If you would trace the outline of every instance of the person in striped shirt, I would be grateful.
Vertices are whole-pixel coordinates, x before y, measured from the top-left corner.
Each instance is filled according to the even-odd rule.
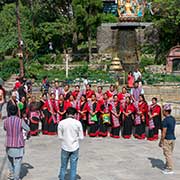
[[[10,105],[8,108],[9,116],[4,122],[4,129],[6,132],[6,141],[5,145],[6,147],[6,151],[8,159],[9,175],[8,179],[13,180],[19,180],[20,172],[21,168],[21,164],[24,153],[24,149],[25,143],[23,133],[23,129],[29,132],[30,130],[29,126],[21,119],[17,116],[18,112],[18,107],[14,105]]]

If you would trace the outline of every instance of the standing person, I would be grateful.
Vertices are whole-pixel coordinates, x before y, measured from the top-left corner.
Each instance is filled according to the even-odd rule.
[[[135,81],[134,86],[135,87],[131,89],[131,97],[134,102],[138,102],[139,100],[139,96],[142,94],[144,94],[144,89],[143,91],[142,87],[139,87],[139,81]]]
[[[133,74],[134,78],[135,81],[139,81],[139,83],[142,79],[142,75],[138,68],[136,68]]]
[[[83,85],[83,90],[86,90],[86,87],[88,83],[89,83],[88,78],[87,76],[84,76]]]
[[[31,103],[29,104],[28,111],[30,122],[30,134],[33,136],[37,136],[39,133],[39,128],[40,114],[40,110],[38,106],[38,101],[37,103],[36,98],[34,95],[31,100]]]
[[[56,105],[55,94],[53,93],[51,93],[50,96],[45,103],[43,108],[46,122],[47,122],[47,130],[43,132],[45,133],[43,134],[52,135],[56,135],[57,133],[57,123],[56,112],[57,114],[56,109]]]
[[[61,87],[59,85],[58,81],[55,81],[55,85],[53,89],[53,93],[55,94],[55,99],[58,100],[60,95],[61,93],[62,95],[63,91]]]
[[[48,79],[47,75],[46,77],[45,75],[42,81],[42,89],[43,93],[47,94],[49,90],[50,85]]]
[[[97,101],[101,101],[102,103],[103,99],[103,87],[102,86],[98,86],[97,89],[96,95]]]
[[[113,97],[116,93],[117,94],[116,88],[115,85],[110,85],[109,90],[106,92],[109,100],[113,100]]]
[[[134,133],[135,138],[140,139],[145,139],[146,135],[145,136],[145,131],[146,125],[148,121],[148,105],[145,99],[144,95],[140,95],[139,97],[139,101],[136,114],[135,117],[135,135]]]
[[[92,98],[89,102],[88,100],[88,112],[89,110],[88,117],[88,123],[90,127],[89,130],[89,135],[90,137],[94,137],[98,136],[99,123],[97,111],[97,101],[95,93],[94,95],[93,93]]]
[[[112,127],[111,128],[111,134],[110,134],[112,138],[120,138],[120,129],[122,117],[121,114],[123,111],[119,101],[118,100],[118,96],[116,95],[113,96],[113,100],[110,104],[111,116]]]
[[[48,126],[47,122],[45,118],[45,115],[46,109],[44,109],[45,104],[47,100],[47,98],[46,94],[42,94],[42,97],[41,95],[39,103],[40,109],[39,107],[40,111],[40,115],[42,126],[42,134],[47,134],[48,132]]]
[[[104,92],[103,101],[102,103],[99,103],[98,108],[98,112],[100,112],[101,113],[100,118],[99,136],[102,137],[107,137],[108,133],[108,128],[110,125],[111,124],[110,119],[110,112],[111,114],[110,105],[108,100],[108,96],[106,92],[105,94]]]
[[[91,88],[91,84],[87,84],[86,87],[86,93],[85,91],[87,100],[91,100],[93,94],[95,94],[95,93]]]
[[[0,86],[0,121],[2,118],[2,109],[5,102],[5,98],[6,94],[5,90],[2,86],[1,84]]]
[[[9,179],[15,180],[19,180],[20,173],[22,160],[24,153],[24,148],[25,144],[23,134],[23,129],[27,131],[27,132],[30,130],[27,124],[21,119],[17,116],[18,112],[18,107],[13,105],[11,105],[8,107],[9,113],[9,117],[5,120],[4,124],[4,128],[6,132],[6,151],[8,159],[8,164],[10,173],[9,175]]]
[[[134,120],[135,106],[134,106],[132,102],[131,104],[131,99],[130,97],[126,97],[126,100],[123,113],[123,130],[122,134],[123,138],[128,139],[130,139],[131,138],[133,125]]]
[[[62,94],[64,95],[64,100],[70,99],[69,98],[72,93],[70,89],[70,87],[67,83],[64,87]]]
[[[24,84],[23,80],[21,83],[21,85],[17,90],[19,97],[18,101],[19,100],[20,101],[22,97],[25,97],[26,99],[27,94]]]
[[[126,97],[129,97],[131,95],[127,92],[127,88],[125,87],[123,87],[122,90],[123,91],[118,94],[118,99],[122,106],[123,108],[124,106],[126,101]]]
[[[17,92],[15,91],[13,91],[10,99],[7,104],[7,114],[9,118],[10,114],[9,107],[12,106],[12,105],[17,107],[18,108],[17,102]],[[20,110],[18,109],[18,114],[20,117]]]
[[[70,180],[76,180],[77,162],[78,162],[79,154],[79,140],[81,140],[84,138],[83,133],[83,131],[81,123],[77,120],[74,117],[76,113],[76,109],[71,107],[70,106],[67,110],[67,114],[68,118],[61,121],[60,122],[58,125],[58,137],[62,140],[61,153],[61,166],[59,176],[59,180],[65,180],[65,176],[68,163],[68,162],[70,158]]]
[[[22,115],[26,113],[26,98],[25,97],[21,97],[20,101],[17,103],[18,107],[20,111],[20,118],[22,118]]]
[[[88,126],[87,119],[88,107],[87,98],[86,100],[86,95],[82,95],[81,97],[81,101],[77,103],[77,108],[79,115],[79,119],[81,123],[83,128],[84,136],[86,136],[87,124]]]
[[[152,141],[154,140],[158,140],[159,130],[160,128],[161,130],[161,108],[157,103],[157,98],[155,97],[153,98],[152,99],[152,103],[149,108],[149,127],[148,140]]]
[[[131,70],[128,74],[128,88],[133,88],[134,84],[134,77],[132,72]]]
[[[168,175],[169,174],[173,174],[173,163],[172,156],[175,144],[175,138],[176,140],[175,134],[175,130],[176,122],[175,118],[171,115],[171,105],[169,104],[167,104],[163,106],[163,114],[165,117],[162,123],[162,130],[161,139],[159,145],[161,148],[162,146],[163,151],[166,161],[166,165],[164,171],[163,169],[163,173]]]
[[[73,92],[72,93],[73,96],[75,100],[79,100],[81,95],[80,88],[80,86],[78,85],[76,85]]]
[[[56,100],[56,104],[57,118],[57,122],[61,121],[61,120],[66,118],[66,104],[67,104],[64,99],[64,96],[62,94],[59,96],[59,100]]]

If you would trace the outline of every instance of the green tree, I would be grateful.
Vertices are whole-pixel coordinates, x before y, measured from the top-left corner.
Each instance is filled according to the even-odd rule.
[[[85,38],[85,40],[88,40],[88,44],[89,60],[91,60],[92,56],[92,51],[91,53],[92,45],[91,41],[92,39],[93,33],[98,26],[101,22],[101,15],[102,9],[103,3],[102,5],[102,0],[74,0],[72,1],[74,17],[76,25],[76,27],[78,32],[82,33]]]
[[[158,44],[156,44],[152,47],[152,45],[150,48],[154,48],[154,49],[156,53],[156,62],[159,63],[165,63],[166,56],[171,47],[177,45],[180,41],[180,1],[178,0],[154,0],[153,7],[153,8],[155,12],[154,16],[151,16],[151,20],[149,17],[147,19],[152,21],[155,25],[159,32],[159,36],[160,40]]]

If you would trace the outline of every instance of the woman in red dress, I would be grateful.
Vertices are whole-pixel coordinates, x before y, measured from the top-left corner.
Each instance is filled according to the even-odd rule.
[[[157,103],[157,98],[155,97],[153,98],[152,99],[152,104],[150,105],[149,112],[149,127],[148,140],[152,141],[157,140],[158,140],[159,129],[161,129],[161,108]]]
[[[94,95],[93,93],[92,98],[89,102],[88,100],[88,119],[89,131],[89,135],[90,137],[94,137],[98,136],[99,123],[97,111],[97,101],[95,93]]]
[[[134,105],[133,104],[132,102],[131,104],[131,99],[130,97],[126,97],[125,108],[124,106],[123,117],[123,130],[122,134],[125,139],[129,139],[131,138],[133,125],[134,119],[134,114],[136,110]]]
[[[86,95],[82,95],[81,98],[80,102],[77,103],[77,110],[79,114],[79,119],[81,123],[83,128],[84,136],[86,136],[86,132],[88,123],[87,120],[88,107],[87,98],[86,100]]]
[[[110,125],[111,124],[110,119],[110,115],[111,111],[109,102],[107,93],[104,93],[103,98],[103,102],[99,103],[98,110],[98,111],[100,114],[100,120],[99,135],[101,137],[106,137],[108,134],[108,128]]]
[[[130,71],[128,74],[128,88],[133,88],[134,86],[134,77],[132,72]]]
[[[148,123],[148,105],[145,99],[144,95],[140,95],[139,97],[139,101],[138,106],[137,113],[135,117],[135,134],[134,136],[138,139],[145,139],[146,135],[145,134],[145,128]]]
[[[110,103],[111,117],[112,126],[111,131],[111,137],[116,138],[120,138],[120,133],[121,117],[122,117],[121,114],[123,111],[122,107],[121,106],[119,101],[118,100],[118,96],[116,95],[113,96],[113,101]]]

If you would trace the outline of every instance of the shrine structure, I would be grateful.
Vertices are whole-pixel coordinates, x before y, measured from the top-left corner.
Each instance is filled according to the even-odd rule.
[[[117,17],[118,15],[119,22],[115,23],[105,23],[101,25],[98,29],[97,34],[97,42],[98,52],[100,53],[104,53],[108,52],[109,53],[116,54],[118,57],[123,68],[123,70],[128,71],[132,70],[139,65],[139,54],[137,40],[137,30],[152,25],[152,23],[141,22],[144,16],[146,8],[149,9],[152,14],[153,14],[152,8],[151,7],[151,3],[148,3],[144,0],[114,0],[107,1],[109,0],[104,0],[105,7],[105,11],[112,10],[112,7],[116,7]]]

